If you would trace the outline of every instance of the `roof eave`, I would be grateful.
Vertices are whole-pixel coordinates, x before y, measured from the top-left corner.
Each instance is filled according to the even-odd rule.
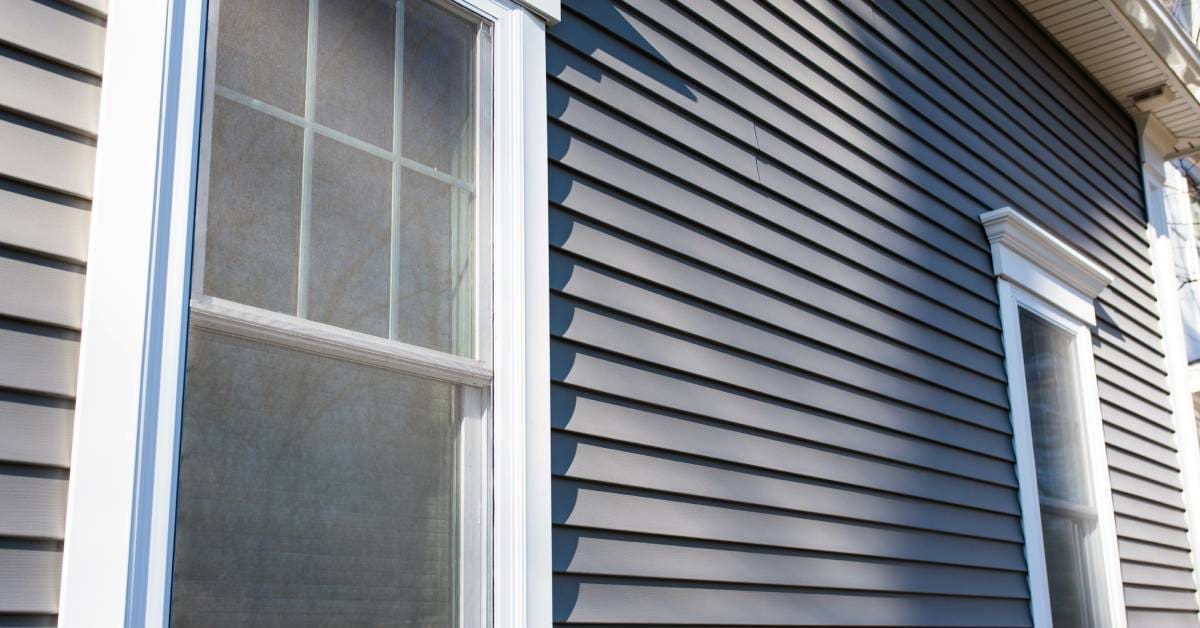
[[[1130,114],[1152,113],[1174,137],[1174,152],[1190,152],[1200,148],[1200,52],[1179,23],[1155,0],[1088,0],[1082,3],[1072,0],[1019,0],[1033,17]],[[1087,30],[1110,29],[1114,22],[1120,26],[1119,31],[1105,35],[1111,55],[1098,48],[1087,36]],[[1069,3],[1071,14],[1090,16],[1087,20],[1062,20],[1061,4]],[[1156,88],[1164,88],[1163,97],[1153,99],[1137,97],[1154,92]]]

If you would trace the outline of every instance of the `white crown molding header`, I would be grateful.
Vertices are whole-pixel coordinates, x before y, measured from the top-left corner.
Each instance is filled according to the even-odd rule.
[[[1091,325],[1095,325],[1095,311],[1093,300],[1113,281],[1113,277],[1098,265],[1012,208],[1006,207],[980,214],[980,218],[992,248],[993,270],[996,276],[1010,281],[1061,308],[1073,316]]]

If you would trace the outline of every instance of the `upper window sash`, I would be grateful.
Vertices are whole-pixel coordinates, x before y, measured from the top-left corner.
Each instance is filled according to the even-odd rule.
[[[395,51],[380,59],[354,61],[392,81],[373,94],[376,99],[392,99],[384,111],[347,107],[334,96],[340,83],[325,74],[339,58],[338,47],[328,39],[326,18],[337,19],[338,5],[319,0],[307,0],[308,28],[300,30],[292,51],[301,53],[293,73],[302,68],[299,89],[284,90],[260,76],[244,77],[235,69],[246,64],[247,52],[236,45],[218,43],[217,34],[225,17],[220,2],[209,2],[203,114],[192,293],[236,301],[326,323],[355,325],[358,331],[491,362],[491,230],[494,199],[492,133],[494,56],[492,52],[493,27],[504,14],[504,6],[480,0],[446,0],[438,4],[445,13],[464,19],[454,37],[463,37],[465,24],[478,25],[472,54],[449,56],[438,72],[413,75],[429,55],[405,42],[408,0],[394,0],[395,27],[371,33],[374,38],[392,37]],[[278,252],[291,259],[293,290],[273,295],[274,301],[257,301],[229,281],[213,281],[204,257],[213,253],[209,239],[225,236],[217,251],[246,243],[229,233],[230,195],[207,183],[217,167],[215,143],[230,142],[228,127],[244,115],[280,122],[301,132],[303,151],[278,157],[285,165],[298,168],[299,190],[297,223],[299,237],[291,250],[281,245]],[[329,271],[339,263],[330,253],[330,210],[329,189],[351,180],[329,162],[330,151],[343,149],[373,165],[379,160],[390,170],[390,207],[384,220],[390,222],[384,267],[371,269],[387,281],[382,304],[378,282],[367,286],[365,272],[346,279],[353,288],[344,301],[370,300],[369,308],[341,309],[330,302]],[[434,216],[422,206],[432,184],[446,190],[451,218],[451,261],[430,262],[430,284],[414,283],[413,269],[422,265],[412,254],[422,246],[400,228],[408,219],[419,226]],[[430,92],[427,82],[446,87],[448,117],[430,124],[462,123],[457,131],[443,127],[445,138],[433,143],[420,133],[417,117],[431,114],[417,94]],[[375,261],[380,252],[372,232],[359,236]],[[415,333],[436,317],[446,327],[430,334]],[[357,219],[379,221],[378,206],[370,205]],[[377,171],[356,181],[368,187],[382,182]],[[224,216],[224,226],[210,233],[213,211]],[[452,283],[452,295],[435,296],[425,288],[446,289]],[[237,158],[226,150],[222,157],[227,171]],[[289,292],[295,299],[289,304],[278,299]],[[432,316],[441,307],[451,308],[444,316]],[[245,263],[231,274],[246,275]],[[233,194],[245,193],[245,181]],[[251,165],[270,158],[261,154]],[[386,119],[390,131],[378,126]],[[340,89],[364,86],[355,82]],[[417,322],[405,321],[415,313]]]

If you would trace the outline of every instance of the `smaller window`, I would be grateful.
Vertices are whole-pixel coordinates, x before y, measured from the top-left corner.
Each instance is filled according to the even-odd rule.
[[[1006,208],[981,215],[991,246],[999,298],[1031,600],[1034,626],[1114,626],[1125,615],[1111,494],[1093,359],[1090,326],[1096,325],[1094,300],[1111,281],[1111,277],[1091,261],[1013,210]]]

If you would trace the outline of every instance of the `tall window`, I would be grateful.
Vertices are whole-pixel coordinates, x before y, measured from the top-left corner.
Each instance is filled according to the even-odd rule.
[[[490,377],[490,37],[488,24],[447,2],[428,0],[215,0],[210,2],[200,172],[174,538],[171,620],[175,625],[471,625],[478,616],[484,573],[486,436]]]
[[[1033,624],[1042,628],[1102,627],[1120,625],[1125,613],[1111,491],[1092,348],[1092,328],[1096,323],[1095,299],[1113,279],[1108,273],[1075,249],[1009,207],[980,215],[991,246],[1002,327]]]
[[[1074,334],[1024,307],[1019,307],[1020,332],[1032,439],[1049,594],[1054,626],[1098,626],[1100,613],[1095,574],[1104,567],[1097,563],[1098,552],[1095,541],[1098,518],[1088,475],[1083,409],[1081,404],[1076,339]]]

